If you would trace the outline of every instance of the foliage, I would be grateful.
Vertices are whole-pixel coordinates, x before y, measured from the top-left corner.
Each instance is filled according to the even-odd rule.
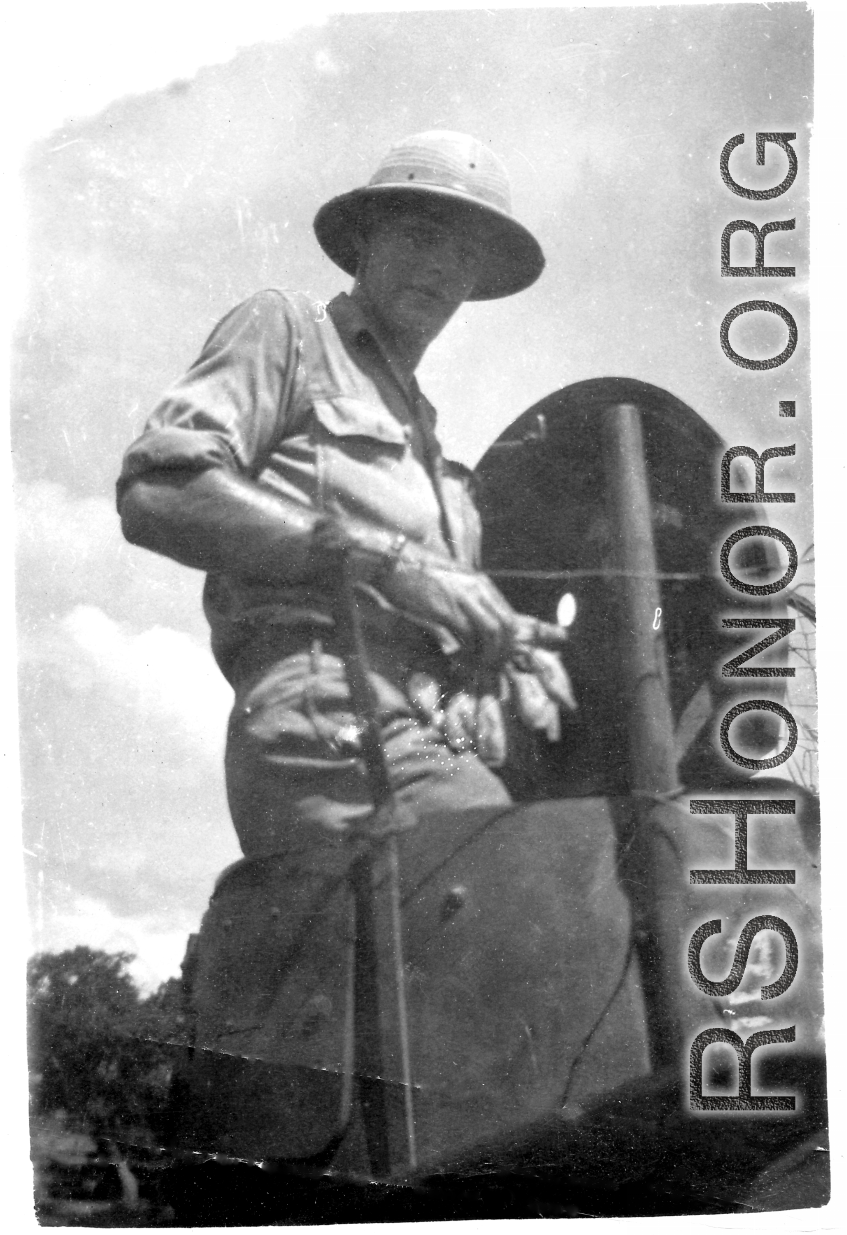
[[[96,1132],[118,1134],[129,1128],[154,1130],[162,1117],[166,1104],[173,1054],[172,1043],[186,1040],[181,1015],[181,983],[173,978],[144,1000],[127,969],[133,957],[126,953],[107,953],[82,946],[59,953],[42,953],[31,959],[28,969],[30,1025],[30,1056],[35,1106],[40,1112],[62,1108]]]

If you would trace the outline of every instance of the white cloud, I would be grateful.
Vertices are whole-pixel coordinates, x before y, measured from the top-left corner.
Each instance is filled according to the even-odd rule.
[[[180,724],[185,740],[202,751],[219,754],[232,692],[216,667],[209,652],[185,633],[156,626],[139,634],[130,634],[100,609],[89,605],[79,605],[60,620],[60,627],[94,672],[99,683],[126,699],[129,692],[137,708],[153,721],[156,716]]]
[[[30,485],[20,485],[17,490],[19,551],[24,561],[29,561],[36,555],[47,559],[52,570],[63,560],[69,572],[88,570],[92,559],[101,555],[119,536],[119,522],[114,502],[100,496],[82,497],[74,496],[62,485],[54,482],[43,481]]]
[[[124,543],[111,499],[99,496],[80,497],[59,484],[41,482],[18,487],[21,733],[25,839],[32,863],[30,887],[34,948],[54,950],[81,944],[137,953],[136,977],[153,986],[178,968],[188,929],[196,929],[215,875],[239,854],[226,807],[222,760],[231,691],[211,657],[199,601],[200,574]]]
[[[187,932],[183,930],[162,930],[150,916],[131,918],[118,917],[104,903],[89,896],[79,896],[75,900],[71,911],[54,915],[39,926],[33,940],[36,950],[57,952],[76,947],[83,941],[90,947],[110,952],[126,951],[137,958],[129,967],[131,975],[146,995],[168,978],[179,973],[187,942]]]
[[[45,618],[55,621],[77,605],[95,604],[130,630],[140,631],[158,624],[189,632],[205,643],[206,629],[199,601],[201,575],[159,555],[135,548],[123,540],[113,498],[98,495],[80,496],[58,482],[40,481],[16,486],[18,601],[22,631],[34,631]]]

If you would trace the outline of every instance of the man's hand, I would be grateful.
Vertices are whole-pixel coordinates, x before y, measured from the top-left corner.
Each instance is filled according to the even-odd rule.
[[[380,590],[396,606],[414,616],[447,628],[465,649],[489,665],[502,665],[521,646],[559,646],[566,641],[567,635],[564,629],[516,612],[486,574],[458,568],[415,545],[406,544],[378,584]]]
[[[346,555],[359,579],[374,586],[402,611],[446,629],[466,651],[486,664],[499,667],[521,646],[559,647],[567,639],[564,629],[516,612],[486,575],[462,568],[387,530],[334,511],[322,516],[219,467],[201,472],[163,470],[135,480],[124,493],[121,509],[125,536],[131,541],[195,568],[225,572],[247,580],[270,584],[296,583],[317,578],[328,583],[341,555]]]
[[[568,638],[565,628],[516,612],[487,575],[461,566],[395,534],[354,519],[331,514],[322,518],[315,530],[313,543],[328,562],[337,561],[343,552],[360,581],[374,585],[397,609],[449,632],[463,650],[483,664],[500,668],[514,653],[529,647],[559,648]]]

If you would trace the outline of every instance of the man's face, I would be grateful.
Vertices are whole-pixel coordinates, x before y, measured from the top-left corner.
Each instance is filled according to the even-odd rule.
[[[459,306],[471,294],[482,265],[483,250],[472,221],[454,210],[411,206],[396,212],[376,211],[371,217],[361,238],[360,258],[356,281],[356,293],[392,335],[414,335],[424,347],[438,334]]]

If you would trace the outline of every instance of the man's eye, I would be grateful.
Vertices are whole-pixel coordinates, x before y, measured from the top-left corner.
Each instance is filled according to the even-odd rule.
[[[424,243],[429,243],[438,236],[437,230],[428,226],[426,222],[415,220],[410,220],[400,227],[403,237],[412,241]]]

